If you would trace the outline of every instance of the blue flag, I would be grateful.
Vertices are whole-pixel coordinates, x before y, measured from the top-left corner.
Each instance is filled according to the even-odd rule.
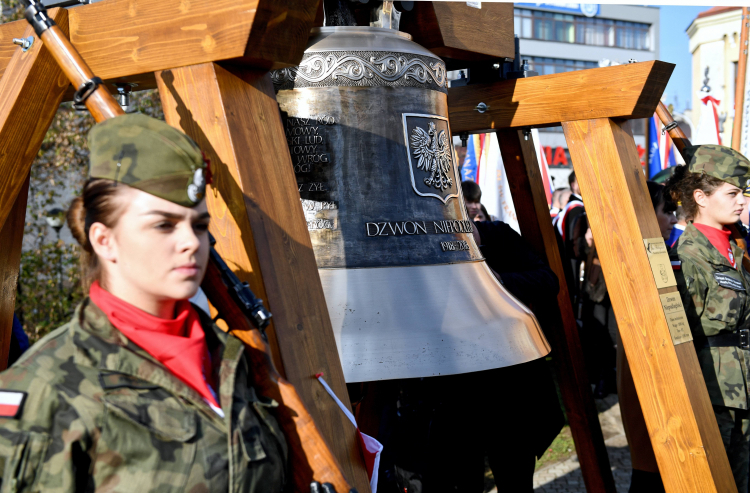
[[[470,135],[467,144],[467,150],[461,172],[462,181],[477,181],[477,174],[478,164],[476,148],[476,143],[479,140],[477,135]]]
[[[649,118],[649,138],[648,161],[648,175],[649,179],[662,170],[662,166],[659,145],[659,134],[656,121],[656,116]],[[675,160],[673,156],[671,160]]]

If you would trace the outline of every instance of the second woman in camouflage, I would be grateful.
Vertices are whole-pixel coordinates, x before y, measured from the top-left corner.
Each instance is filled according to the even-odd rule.
[[[750,320],[750,275],[742,264],[743,252],[731,238],[727,227],[737,222],[747,200],[742,194],[750,184],[750,161],[732,148],[715,145],[691,146],[687,151],[687,166],[678,166],[666,189],[692,220],[671,252],[677,283],[689,322],[702,372],[739,493],[747,493],[750,461],[750,417],[748,413],[748,379]]]

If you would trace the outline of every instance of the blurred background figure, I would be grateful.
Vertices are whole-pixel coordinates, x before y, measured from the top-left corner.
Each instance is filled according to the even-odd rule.
[[[570,197],[571,193],[570,188],[561,188],[554,191],[552,198],[552,204],[550,210],[550,216],[554,219],[561,211],[567,203]]]
[[[489,221],[491,216],[489,214],[484,206],[480,204],[480,212],[472,219],[476,222],[480,222]]]
[[[677,206],[675,211],[676,223],[674,224],[669,237],[667,240],[667,246],[671,248],[675,246],[676,242],[684,231],[687,224],[688,219],[681,206]]]
[[[568,200],[561,211],[553,220],[560,250],[563,265],[567,266],[566,279],[568,283],[571,302],[577,315],[581,316],[579,306],[581,300],[580,293],[582,279],[581,270],[582,263],[586,260],[588,249],[585,238],[588,225],[586,214],[575,172],[571,172],[568,178],[570,193]]]
[[[476,182],[469,180],[464,180],[461,184],[465,205],[470,219],[474,221],[495,221],[498,219],[488,214],[486,208],[481,203],[482,192],[480,187]],[[476,219],[478,214],[481,219]]]

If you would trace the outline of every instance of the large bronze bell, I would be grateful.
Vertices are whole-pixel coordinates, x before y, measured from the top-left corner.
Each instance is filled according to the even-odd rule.
[[[509,366],[540,358],[549,352],[549,346],[534,316],[497,281],[484,261],[471,233],[473,226],[464,209],[448,120],[446,67],[441,59],[412,41],[410,35],[392,29],[373,27],[325,27],[314,30],[300,66],[272,72],[301,198],[332,322],[346,381],[353,382],[457,374]]]

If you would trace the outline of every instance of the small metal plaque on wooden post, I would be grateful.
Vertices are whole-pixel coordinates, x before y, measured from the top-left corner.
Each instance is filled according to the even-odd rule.
[[[654,279],[658,289],[669,287],[676,286],[676,280],[672,269],[671,264],[663,238],[657,238],[643,239]]]
[[[693,339],[679,292],[675,291],[676,292],[661,294],[660,299],[664,313],[670,332],[672,340],[674,345],[692,341]]]

